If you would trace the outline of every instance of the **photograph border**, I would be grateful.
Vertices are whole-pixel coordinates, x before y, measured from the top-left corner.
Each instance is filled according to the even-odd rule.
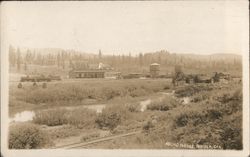
[[[1,19],[0,23],[1,47],[1,152],[4,157],[13,157],[17,156],[30,157],[37,156],[35,157],[52,156],[56,157],[69,156],[89,157],[92,156],[109,157],[116,156],[114,157],[120,156],[125,157],[142,156],[146,157],[153,156],[157,157],[170,156],[174,157],[177,156],[200,156],[223,156],[230,157],[237,156],[242,157],[250,155],[249,152],[250,148],[249,143],[250,140],[249,135],[249,88],[250,88],[249,83],[249,21],[245,21],[245,35],[242,41],[242,58],[243,72],[242,70],[243,78],[243,150],[186,150],[182,149],[158,150],[149,150],[143,149],[135,150],[137,149],[129,150],[124,149],[110,150],[100,149],[64,150],[60,149],[56,150],[49,149],[31,150],[12,150],[8,149],[7,139],[8,135],[8,114],[9,78],[8,47],[10,46],[5,44],[8,39],[8,34],[5,30],[5,26],[4,23],[5,19],[4,12],[4,3],[1,3]],[[250,10],[242,10],[247,12]],[[154,3],[153,1],[150,2]]]

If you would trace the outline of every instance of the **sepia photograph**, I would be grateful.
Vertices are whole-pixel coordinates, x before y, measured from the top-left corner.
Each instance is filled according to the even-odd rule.
[[[1,2],[1,111],[1,153],[2,157],[18,156],[158,156],[249,156],[249,29],[249,4],[248,0],[232,1],[225,0],[219,1],[193,1],[36,1],[5,1]]]

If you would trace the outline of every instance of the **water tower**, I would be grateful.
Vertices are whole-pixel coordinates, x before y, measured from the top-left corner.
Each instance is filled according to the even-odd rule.
[[[160,64],[156,63],[154,63],[150,65],[150,72],[151,78],[157,78],[159,76],[160,68]]]

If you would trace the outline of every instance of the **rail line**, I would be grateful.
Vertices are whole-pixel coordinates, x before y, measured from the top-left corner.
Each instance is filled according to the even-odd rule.
[[[79,148],[83,148],[88,146],[89,145],[101,142],[112,140],[118,138],[130,136],[137,135],[135,134],[141,133],[141,129],[140,131],[136,131],[123,134],[115,135],[110,136],[106,137],[99,138],[91,141],[85,142],[81,142],[73,143],[65,145],[58,146],[51,148],[54,149],[66,149]]]

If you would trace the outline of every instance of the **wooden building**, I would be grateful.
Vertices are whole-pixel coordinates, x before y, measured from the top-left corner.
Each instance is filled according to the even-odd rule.
[[[105,71],[99,70],[73,70],[69,72],[69,78],[104,78],[105,74]]]
[[[121,79],[122,77],[122,76],[121,72],[117,72],[109,71],[107,72],[105,72],[105,78],[112,79]]]

